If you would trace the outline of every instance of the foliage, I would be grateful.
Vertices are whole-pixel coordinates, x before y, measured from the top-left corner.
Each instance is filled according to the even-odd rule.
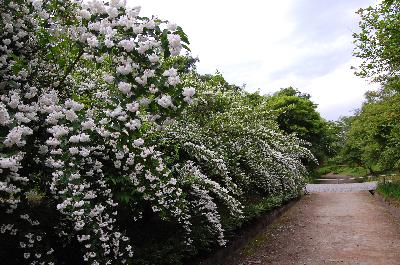
[[[385,83],[389,80],[399,77],[400,71],[400,33],[399,29],[400,17],[400,1],[396,0],[385,0],[376,5],[357,11],[361,18],[359,24],[360,28],[360,32],[354,34],[355,42],[355,46],[354,55],[362,60],[361,64],[356,70],[356,74],[362,77],[371,78],[373,81]]]
[[[400,201],[400,180],[398,176],[391,179],[393,180],[390,182],[387,181],[385,182],[380,181],[377,188],[377,192],[381,194],[383,197],[388,198],[392,198],[396,200]]]
[[[329,173],[348,176],[357,177],[365,177],[369,174],[368,170],[363,167],[352,166],[344,165],[328,165],[320,167],[316,170],[316,176],[318,177]]]
[[[154,17],[139,17],[140,8],[126,8],[123,1],[70,1],[0,0],[0,44],[0,242],[7,242],[0,250],[0,258],[8,264],[179,264],[185,256],[226,243],[225,230],[231,220],[239,222],[243,217],[243,207],[248,197],[255,194],[263,199],[273,196],[288,198],[298,195],[305,183],[306,170],[301,161],[314,159],[304,141],[281,131],[268,102],[227,83],[220,75],[200,76],[192,72],[196,58],[181,55],[183,49],[188,50],[189,41],[181,27]]]
[[[369,100],[364,103],[360,111],[354,116],[348,119],[350,126],[346,134],[346,140],[341,154],[342,160],[363,166],[369,169],[373,174],[375,170],[384,171],[400,168],[400,157],[398,152],[400,145],[400,129],[399,125],[400,103],[400,94],[389,95],[381,95],[384,93],[375,92],[367,94]]]
[[[248,103],[251,95],[241,91],[223,90],[207,82],[201,82],[195,75],[187,79],[191,86],[195,86],[198,94],[196,102],[186,109],[182,120],[178,120],[173,126],[169,141],[179,141],[180,146],[187,145],[192,140],[194,145],[188,146],[194,150],[186,151],[186,156],[191,156],[199,152],[205,155],[204,150],[217,151],[216,155],[225,161],[225,165],[231,179],[238,183],[240,189],[249,189],[253,192],[257,190],[264,194],[273,194],[282,192],[291,187],[296,191],[296,187],[301,186],[302,176],[306,174],[305,168],[300,161],[303,158],[313,160],[312,155],[304,146],[304,142],[291,135],[286,135],[280,132],[273,113],[270,109],[267,100],[258,104],[252,105]],[[227,173],[217,171],[215,175],[221,177]],[[214,166],[208,164],[208,171]],[[177,136],[176,131],[180,131],[178,139]],[[276,186],[272,183],[281,183]],[[204,149],[195,151],[199,148]],[[199,157],[195,158],[200,161]]]
[[[361,17],[360,26],[361,31],[354,34],[355,46],[354,55],[361,59],[361,64],[357,70],[356,74],[362,77],[367,78],[382,85],[381,89],[374,91],[370,91],[365,94],[365,101],[360,109],[352,116],[343,118],[340,122],[342,140],[339,144],[341,150],[335,160],[339,163],[343,163],[365,167],[373,174],[400,169],[400,157],[398,152],[400,145],[400,129],[399,125],[400,109],[400,95],[399,62],[400,52],[399,48],[400,38],[398,27],[400,20],[399,12],[400,2],[395,0],[385,0],[373,7],[358,10]]]
[[[320,163],[321,163],[327,158],[333,155],[335,151],[333,144],[335,141],[336,133],[334,125],[335,124],[325,121],[316,110],[316,106],[310,99],[310,95],[301,92],[291,87],[280,90],[268,98],[268,103],[271,108],[279,111],[278,120],[279,128],[289,134],[294,133],[300,138],[311,144],[310,150]]]
[[[192,104],[184,110],[183,115],[156,135],[154,142],[160,143],[162,150],[167,157],[168,165],[176,169],[177,180],[183,182],[186,176],[181,176],[180,168],[190,166],[193,170],[190,185],[194,184],[206,174],[211,180],[223,184],[239,200],[234,203],[233,197],[216,195],[221,203],[225,197],[232,202],[226,201],[221,209],[219,217],[223,228],[230,233],[234,229],[240,228],[246,221],[258,216],[262,210],[251,210],[255,202],[249,204],[248,200],[252,197],[258,197],[265,201],[276,196],[284,200],[296,197],[304,186],[307,172],[301,160],[313,159],[311,154],[304,146],[304,142],[293,136],[289,136],[279,131],[278,126],[264,98],[264,102],[257,105],[249,104],[249,99],[252,95],[245,92],[215,86],[214,80],[203,81],[202,77],[194,73],[185,78],[184,82],[191,86],[196,88],[196,98]],[[208,251],[209,245],[205,245],[201,242],[207,240],[205,231],[197,231],[202,227],[194,225],[193,229],[197,236],[193,240],[198,252]],[[237,218],[238,208],[242,208],[241,218]],[[241,206],[235,204],[239,202]]]

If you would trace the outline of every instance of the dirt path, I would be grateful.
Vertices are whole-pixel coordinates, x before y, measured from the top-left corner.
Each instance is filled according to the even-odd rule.
[[[367,192],[352,192],[350,193],[316,193],[306,196],[265,231],[237,253],[227,264],[234,265],[275,264],[283,265],[288,264],[296,264],[318,265],[325,264],[400,265],[400,224],[381,203]]]

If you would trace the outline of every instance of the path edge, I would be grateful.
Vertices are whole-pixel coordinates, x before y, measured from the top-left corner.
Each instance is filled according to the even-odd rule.
[[[227,246],[223,248],[217,250],[205,259],[193,261],[192,265],[223,265],[228,263],[234,255],[236,251],[243,247],[250,241],[255,237],[264,231],[270,225],[296,204],[305,195],[301,195],[286,202],[282,205],[267,212],[263,215],[257,218],[253,222],[253,224],[245,228],[234,240],[229,242]]]
[[[397,219],[399,222],[400,220],[400,203],[397,201],[393,199],[383,197],[382,195],[377,192],[375,192],[374,197],[389,211],[391,215]]]

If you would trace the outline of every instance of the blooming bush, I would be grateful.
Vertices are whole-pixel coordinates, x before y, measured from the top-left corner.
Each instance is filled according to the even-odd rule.
[[[192,86],[196,86],[197,95],[194,103],[186,109],[180,119],[165,131],[172,142],[176,141],[190,158],[200,164],[203,169],[211,176],[220,182],[225,183],[232,191],[242,193],[247,191],[256,192],[265,195],[275,195],[293,192],[297,193],[304,185],[304,177],[307,173],[302,161],[315,159],[307,148],[308,144],[293,135],[286,135],[280,131],[276,119],[276,112],[270,110],[266,97],[260,97],[258,101],[253,103],[249,102],[252,95],[243,91],[227,90],[210,83],[201,81],[194,75],[186,77],[185,81]]]
[[[180,66],[181,53],[188,43],[187,37],[179,26],[156,18],[144,18],[139,16],[140,7],[129,8],[120,0],[101,1],[19,0],[0,0],[0,60],[0,243],[0,257],[8,257],[11,264],[136,264],[135,253],[140,253],[142,244],[135,232],[150,223],[169,224],[184,251],[191,250],[201,243],[200,230],[205,232],[208,241],[225,244],[223,219],[227,216],[238,219],[242,217],[242,193],[249,193],[254,187],[264,196],[297,192],[302,187],[304,170],[300,158],[311,156],[298,139],[281,133],[263,105],[252,106],[246,103],[246,95],[242,92],[222,92],[219,87],[200,80]],[[196,100],[197,91],[201,92]]]
[[[209,81],[201,81],[198,75],[194,73],[184,76],[183,81],[186,85],[195,87],[196,96],[192,104],[185,109],[175,122],[165,127],[163,131],[158,132],[151,141],[163,152],[168,167],[173,168],[173,172],[180,183],[190,183],[183,190],[199,186],[203,193],[211,196],[201,197],[201,201],[208,200],[208,208],[214,211],[213,218],[218,220],[221,225],[219,232],[220,240],[225,232],[232,233],[231,229],[237,229],[242,224],[241,217],[247,220],[253,217],[253,204],[262,204],[265,198],[280,198],[284,201],[298,196],[305,184],[305,178],[307,171],[302,161],[315,160],[308,148],[308,144],[292,135],[286,135],[279,130],[276,120],[277,114],[269,109],[267,97],[260,97],[256,103],[249,102],[254,95],[235,89],[225,84],[221,86]],[[202,248],[202,241],[207,240],[207,233],[202,232],[202,227],[197,224],[192,227],[197,236],[192,239],[200,252]],[[194,210],[200,208],[194,200],[191,216],[199,216]],[[202,179],[203,185],[197,181]],[[182,176],[181,168],[185,169]]]
[[[129,192],[151,203],[154,211],[161,212],[167,217],[176,218],[186,230],[190,232],[189,218],[184,207],[180,207],[183,200],[181,192],[154,147],[148,146],[141,136],[152,123],[161,124],[177,113],[185,101],[190,102],[193,95],[190,89],[182,89],[178,72],[175,68],[164,69],[164,61],[180,53],[185,35],[176,25],[158,20],[138,17],[139,8],[125,8],[123,1],[91,1],[81,4],[74,1],[1,1],[1,28],[5,29],[1,34],[1,125],[2,149],[0,165],[1,169],[1,206],[8,215],[2,219],[2,232],[19,237],[24,258],[30,262],[52,262],[54,248],[50,246],[40,228],[41,222],[25,208],[28,193],[36,193],[44,201],[53,205],[60,213],[60,222],[54,228],[59,237],[76,238],[84,250],[83,259],[94,264],[125,263],[127,258],[133,255],[129,240],[115,223],[118,216],[116,199]],[[140,217],[140,211],[132,217],[132,221]]]

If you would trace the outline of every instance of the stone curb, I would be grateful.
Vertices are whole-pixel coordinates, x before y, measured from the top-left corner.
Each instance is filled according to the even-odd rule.
[[[283,205],[277,208],[271,210],[267,212],[262,216],[258,217],[256,220],[252,221],[253,224],[245,228],[234,240],[229,242],[227,246],[223,248],[217,250],[208,257],[202,260],[198,260],[185,264],[190,265],[221,265],[228,264],[231,258],[237,250],[243,247],[253,238],[265,230],[266,227],[271,224],[283,214],[287,211],[298,202],[301,198],[301,196],[287,202]]]

